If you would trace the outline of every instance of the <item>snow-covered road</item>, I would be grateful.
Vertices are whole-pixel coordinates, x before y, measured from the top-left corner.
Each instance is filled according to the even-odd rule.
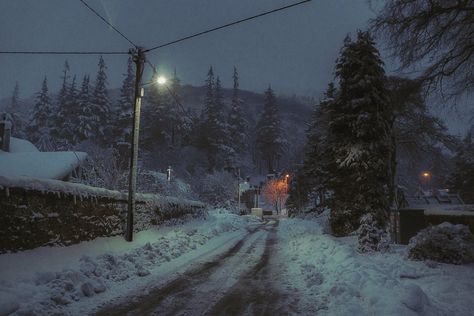
[[[463,316],[474,315],[474,264],[459,266],[439,263],[410,261],[406,257],[406,246],[392,245],[391,250],[385,253],[360,254],[356,250],[357,237],[336,238],[325,233],[327,214],[316,218],[300,219],[259,220],[253,217],[241,217],[221,210],[211,213],[206,219],[190,221],[139,233],[133,243],[125,243],[121,237],[110,237],[72,246],[52,248],[46,247],[20,253],[0,255],[0,315],[255,315],[455,315]]]
[[[148,290],[146,294],[135,298],[130,302],[123,303],[116,306],[108,306],[100,311],[95,315],[246,315],[276,315],[281,314],[281,309],[285,305],[280,296],[277,285],[272,282],[273,266],[271,262],[276,242],[276,229],[279,221],[269,220],[248,230],[248,232],[229,249],[208,261],[196,264],[173,280],[162,286]],[[228,244],[219,246],[224,249]]]

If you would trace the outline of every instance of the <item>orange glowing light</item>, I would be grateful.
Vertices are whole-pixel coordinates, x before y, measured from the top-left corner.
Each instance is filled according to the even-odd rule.
[[[428,172],[423,172],[422,176],[423,174],[423,177],[427,178],[430,177],[430,173]]]

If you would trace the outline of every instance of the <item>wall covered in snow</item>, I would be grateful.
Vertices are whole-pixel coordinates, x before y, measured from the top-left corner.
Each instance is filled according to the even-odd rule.
[[[101,237],[118,235],[122,234],[126,212],[126,198],[121,193],[104,195],[100,194],[74,194],[68,191],[31,189],[16,185],[6,185],[0,181],[0,243],[0,253],[30,249],[42,246],[53,245],[68,245]],[[205,207],[202,203],[157,196],[158,195],[137,195],[137,209],[134,215],[135,222],[134,229],[138,231],[157,225],[166,220],[186,216],[196,217],[204,215]],[[93,191],[92,186],[88,191]]]

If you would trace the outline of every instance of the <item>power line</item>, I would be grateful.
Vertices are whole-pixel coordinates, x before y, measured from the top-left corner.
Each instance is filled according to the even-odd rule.
[[[288,9],[311,1],[313,0],[304,0],[296,3],[281,7],[268,11],[249,17],[232,22],[197,33],[181,38],[169,42],[147,49],[141,51],[145,53],[168,46],[199,36],[219,30],[232,26],[270,14]],[[112,51],[107,52],[93,51],[0,51],[0,54],[22,54],[31,55],[35,54],[40,55],[124,55],[133,54],[132,50],[128,52]],[[109,26],[137,49],[140,48],[135,44],[121,32],[105,19],[96,11],[83,0],[78,0],[83,4]],[[153,68],[154,66],[147,62]]]
[[[91,11],[96,15],[104,22],[116,32],[120,35],[132,45],[132,46],[137,47],[139,47],[133,42],[119,30],[113,25],[104,18],[95,10],[90,6],[83,0],[78,0],[82,3]]]
[[[313,0],[305,0],[289,5],[278,8],[268,11],[249,17],[232,22],[228,23],[224,25],[213,28],[191,35],[175,40],[162,44],[156,46],[149,49],[144,50],[145,53],[168,46],[196,37],[215,31],[225,28],[251,20],[267,15],[280,11],[285,10],[311,1]]]
[[[34,55],[127,55],[131,53],[129,52],[121,52],[117,51],[115,52],[111,51],[107,52],[93,51],[0,51],[0,54],[13,54]]]

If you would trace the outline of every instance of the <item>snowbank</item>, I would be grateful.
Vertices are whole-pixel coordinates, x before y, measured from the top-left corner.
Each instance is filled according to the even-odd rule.
[[[298,309],[310,314],[327,315],[471,315],[474,308],[474,265],[458,266],[426,262],[413,262],[406,258],[406,246],[392,245],[392,251],[384,253],[362,254],[355,251],[357,243],[357,237],[336,238],[323,233],[324,216],[315,220],[290,219],[281,221],[279,230],[280,258],[287,272],[283,276],[290,287],[295,289],[293,293],[298,292]]]
[[[234,237],[242,235],[249,219],[229,214],[221,214],[215,210],[206,220],[195,220],[185,223],[137,233],[134,242],[129,243],[118,237],[102,238],[68,247],[56,248],[40,248],[20,253],[0,255],[0,270],[2,274],[0,280],[0,315],[5,315],[12,312],[16,315],[25,314],[45,315],[56,314],[67,315],[71,314],[75,315],[88,313],[95,307],[108,301],[112,298],[166,273],[161,266],[176,266],[184,254],[193,252],[198,256],[213,247],[207,247],[215,240]]]

